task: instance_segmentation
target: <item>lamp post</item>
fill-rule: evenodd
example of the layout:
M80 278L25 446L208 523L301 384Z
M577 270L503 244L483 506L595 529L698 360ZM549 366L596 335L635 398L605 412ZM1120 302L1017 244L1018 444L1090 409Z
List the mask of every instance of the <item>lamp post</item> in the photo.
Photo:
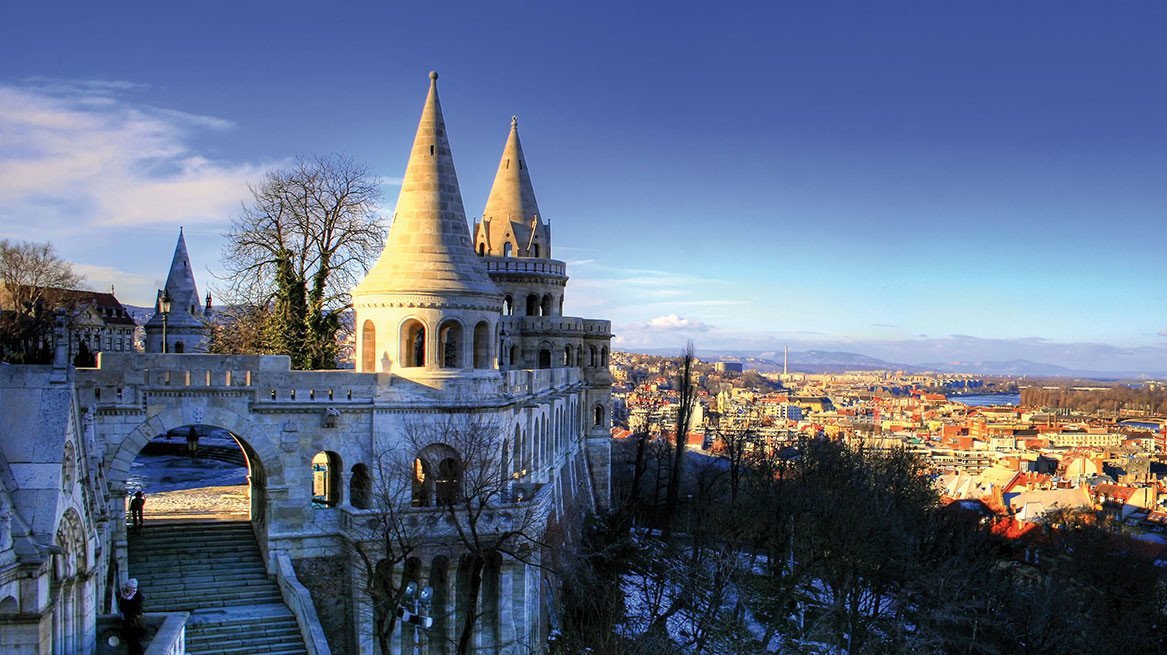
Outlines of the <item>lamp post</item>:
M167 290L163 290L162 295L159 300L159 309L162 315L162 353L168 353L167 333L168 321L168 315L171 309L172 300Z
M419 589L418 582L411 581L407 584L403 598L404 603L398 607L397 614L403 624L408 623L414 627L414 646L413 651L414 655L420 655L420 636L419 629L429 629L433 623L432 617L428 616L433 591L431 587L427 586ZM412 609L405 606L412 602Z

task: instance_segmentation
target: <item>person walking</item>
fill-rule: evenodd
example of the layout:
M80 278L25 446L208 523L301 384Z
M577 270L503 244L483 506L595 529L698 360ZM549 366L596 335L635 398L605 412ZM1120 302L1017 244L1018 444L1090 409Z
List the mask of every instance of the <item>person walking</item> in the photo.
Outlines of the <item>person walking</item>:
M132 498L129 505L131 520L131 528L137 529L142 527L144 520L143 520L144 496L143 491L139 489Z
M122 617L121 637L127 645L129 655L143 655L142 639L145 633L146 624L143 609L144 598L138 587L138 581L132 577L122 585L118 600L118 607Z
M197 456L199 434L195 426L191 425L186 437L188 455L193 458Z

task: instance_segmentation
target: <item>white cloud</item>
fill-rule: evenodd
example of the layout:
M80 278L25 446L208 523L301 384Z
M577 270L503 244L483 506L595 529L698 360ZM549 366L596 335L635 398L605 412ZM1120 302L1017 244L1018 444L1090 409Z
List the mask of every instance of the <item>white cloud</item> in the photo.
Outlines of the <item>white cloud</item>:
M109 266L78 263L73 265L74 270L85 277L86 284L94 290L104 292L110 290L111 286L115 288L115 295L123 296L126 290L133 290L158 287L162 285L162 280L128 272Z
M139 87L131 83L116 81L75 81L32 79L20 85L0 84L0 213L9 234L15 227L40 231L27 236L52 239L54 232L113 225L169 225L225 222L247 194L246 181L260 178L269 165L214 161L198 154L190 144L198 134L232 129L230 121L151 106L127 99L127 92Z
M676 314L670 314L656 317L645 323L638 323L625 326L626 329L644 331L676 331L705 332L709 330L711 326L699 320L687 318L683 318Z

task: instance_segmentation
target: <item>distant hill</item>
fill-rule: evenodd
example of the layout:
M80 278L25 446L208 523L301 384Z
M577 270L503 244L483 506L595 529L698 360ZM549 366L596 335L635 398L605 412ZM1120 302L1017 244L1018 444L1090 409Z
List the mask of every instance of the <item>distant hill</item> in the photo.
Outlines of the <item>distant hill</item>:
M1071 377L1105 380L1163 378L1167 373L1160 371L1125 371L1111 372L1071 369L1063 366L1021 359L1000 361L986 360L908 364L892 362L848 351L790 351L788 369L792 372L819 373L835 373L847 371L888 370L916 373L927 372L990 375L1019 377L1028 376L1064 378ZM698 350L698 357L705 361L738 361L761 372L780 372L782 368L782 350L748 351L722 350ZM679 352L675 349L643 349L635 352L663 356L674 356Z

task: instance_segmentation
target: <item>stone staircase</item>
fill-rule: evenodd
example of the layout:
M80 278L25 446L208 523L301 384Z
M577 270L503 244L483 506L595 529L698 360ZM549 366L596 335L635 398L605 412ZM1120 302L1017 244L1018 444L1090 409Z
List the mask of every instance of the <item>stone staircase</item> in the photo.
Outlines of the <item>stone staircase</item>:
M186 653L194 655L306 655L306 649L295 617L282 600L277 583L266 574L259 548L250 524L245 522L153 524L129 535L129 574L137 579L145 597L146 612L191 611L186 630Z

